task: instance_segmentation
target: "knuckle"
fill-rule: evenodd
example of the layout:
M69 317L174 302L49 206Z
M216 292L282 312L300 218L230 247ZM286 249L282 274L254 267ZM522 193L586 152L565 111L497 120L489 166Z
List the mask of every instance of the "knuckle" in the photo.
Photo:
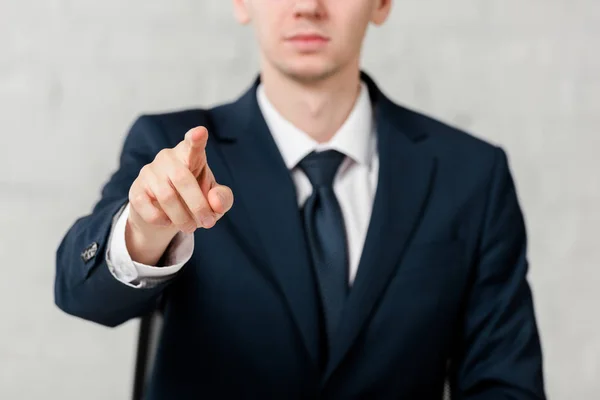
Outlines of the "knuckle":
M150 164L145 164L140 170L139 176L143 176L147 175L150 171Z
M162 213L157 210L152 210L148 212L148 214L144 217L145 221L151 224L155 225L163 223L165 219Z
M148 164L143 166L140 170L138 175L135 181L134 180L134 185L137 185L146 186L146 183L150 182L152 177L154 173L153 166L153 164Z
M186 183L188 181L189 175L188 171L183 168L177 168L173 173L171 177L172 182L177 185L182 185Z
M135 191L131 190L130 189L129 200L130 202L134 207L138 207L144 203L146 199L146 194L144 193L136 193Z
M147 181L149 177L151 177L156 172L154 170L155 164L151 163L147 164L142 167L138 176L138 180L143 181Z
M160 160L162 160L164 158L166 149L162 149L156 154L154 159L153 162L154 163L160 162Z
M170 152L173 150L169 149L162 149L156 155L153 163L156 163L161 164L165 162L171 158Z
M175 202L177 199L177 195L174 189L168 185L162 185L157 191L156 196L159 201L160 202L169 204Z

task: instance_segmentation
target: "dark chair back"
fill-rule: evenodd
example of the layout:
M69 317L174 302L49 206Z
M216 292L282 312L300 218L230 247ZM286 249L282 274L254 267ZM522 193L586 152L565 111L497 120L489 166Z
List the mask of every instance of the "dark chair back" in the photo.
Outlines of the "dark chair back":
M138 336L138 340L132 398L134 400L143 400L147 385L151 374L163 321L162 315L160 311L154 311L146 315L141 318Z

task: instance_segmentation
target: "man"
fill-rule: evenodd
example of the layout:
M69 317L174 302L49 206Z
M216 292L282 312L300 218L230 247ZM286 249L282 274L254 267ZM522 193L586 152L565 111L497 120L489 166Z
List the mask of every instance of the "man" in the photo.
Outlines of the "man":
M389 13L392 0L234 0L235 15L241 23L253 23L261 50L261 75L238 101L214 108L140 117L126 138L118 169L105 186L93 212L75 222L57 251L56 304L67 313L113 327L162 305L164 324L148 394L149 399L242 398L271 399L440 399L447 379L455 399L544 399L541 352L527 276L525 227L504 151L390 101L359 67L360 50L368 23L383 24Z

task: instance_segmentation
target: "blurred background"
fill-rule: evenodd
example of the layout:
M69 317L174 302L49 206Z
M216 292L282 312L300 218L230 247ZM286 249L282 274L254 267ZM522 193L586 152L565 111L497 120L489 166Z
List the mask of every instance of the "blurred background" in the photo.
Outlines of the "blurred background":
M90 212L105 181L115 168L124 136L138 114L212 105L235 98L250 85L257 72L257 55L250 29L235 25L229 0L37 0L0 0L0 261L0 399L125 399L130 397L138 322L133 321L112 330L62 314L53 303L54 255L59 241L76 218ZM387 26L370 30L364 53L364 67L395 101L460 127L507 150L529 231L530 276L544 350L547 390L551 399L598 400L600 391L600 0L396 0Z

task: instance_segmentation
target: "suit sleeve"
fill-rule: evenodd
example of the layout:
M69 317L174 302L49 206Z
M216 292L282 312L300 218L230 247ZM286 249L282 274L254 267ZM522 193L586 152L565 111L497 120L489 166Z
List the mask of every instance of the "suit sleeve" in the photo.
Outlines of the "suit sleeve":
M452 399L478 400L507 399L545 399L542 366L542 354L530 288L526 276L528 271L526 229L505 152L501 149L496 149L496 159L487 194L487 203L482 224L472 285L466 301L466 311L459 343L459 352L451 369Z
M160 295L171 281L162 283L147 289L137 289L120 282L111 273L107 264L106 253L113 219L127 202L129 189L142 167L152 161L158 151L167 146L167 140L158 123L148 116L142 116L134 123L125 139L119 162L119 166L102 189L100 199L93 208L91 214L78 219L66 233L56 252L56 269L54 291L56 305L66 313L104 325L114 327L132 318L140 316L154 308ZM93 253L89 253L90 248L94 248Z

